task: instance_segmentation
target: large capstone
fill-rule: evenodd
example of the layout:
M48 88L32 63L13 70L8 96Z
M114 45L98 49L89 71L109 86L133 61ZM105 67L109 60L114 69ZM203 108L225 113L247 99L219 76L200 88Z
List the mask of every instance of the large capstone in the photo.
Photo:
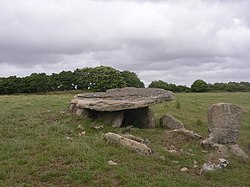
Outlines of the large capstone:
M70 106L70 111L75 112L79 116L83 118L88 118L101 120L110 123L115 127L128 126L132 125L137 127L144 128L150 128L154 127L154 114L150 111L149 106L158 103L166 101L170 101L174 99L174 93L170 91L165 90L156 88L138 88L126 87L128 88L114 89L108 90L105 92L90 92L76 95L71 101Z

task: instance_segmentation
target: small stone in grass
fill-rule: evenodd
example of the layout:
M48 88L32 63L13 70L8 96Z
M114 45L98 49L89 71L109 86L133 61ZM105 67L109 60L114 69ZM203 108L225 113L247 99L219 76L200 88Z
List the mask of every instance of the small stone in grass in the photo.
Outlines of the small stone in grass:
M193 162L193 168L198 168L198 163L195 159Z
M163 160L167 160L166 159L164 156L160 156L159 159Z
M119 164L111 160L110 161L109 159L108 164L114 166L118 165Z
M70 141L72 141L72 138L68 136L65 138Z
M202 153L207 154L208 152L209 151L203 150L202 149Z
M80 134L79 132L79 136L85 136L86 134L85 130L84 132L83 130Z
M182 167L180 171L183 172L187 172L188 170L188 168L187 167L183 167L183 169Z
M175 150L168 150L169 153L177 153L177 151Z
M96 130L99 130L104 128L102 125L100 126L96 126L92 127Z
M77 129L84 130L84 127L81 125L76 126L79 128Z

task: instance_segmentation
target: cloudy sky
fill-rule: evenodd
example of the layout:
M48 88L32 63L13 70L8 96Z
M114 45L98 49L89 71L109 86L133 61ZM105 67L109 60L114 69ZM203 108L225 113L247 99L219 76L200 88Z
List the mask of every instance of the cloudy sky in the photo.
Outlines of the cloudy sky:
M49 74L53 72L59 72L63 70L73 70L77 68L92 67L103 65L111 66L120 70L128 70L136 72L143 81L147 84L154 80L163 80L170 83L189 85L196 79L202 79L208 82L250 81L250 0L115 0L0 0L0 77L13 75L22 76L29 75L34 72L45 72Z

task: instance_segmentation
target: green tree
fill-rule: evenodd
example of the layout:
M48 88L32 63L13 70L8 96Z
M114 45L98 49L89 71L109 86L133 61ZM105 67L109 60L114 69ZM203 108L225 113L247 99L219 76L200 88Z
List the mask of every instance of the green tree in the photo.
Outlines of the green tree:
M90 68L78 69L75 73L77 77L77 84L79 88L83 89L87 89L93 91L105 91L108 89L125 87L126 85L126 81L125 83L123 76L122 78L121 72L111 67L107 66L99 66L94 68Z
M5 78L4 77L0 77L0 93L1 95L4 94L4 86Z
M237 90L237 85L233 83L228 83L225 89L226 91L231 92L236 92Z
M60 84L59 80L58 79L58 74L56 73L52 73L49 77L49 87L50 91L57 91Z
M186 86L180 85L177 86L176 84L171 84L173 83L168 84L168 83L161 80L157 80L159 81L152 81L150 85L147 87L152 88L160 88L165 90L169 90L175 92L190 92L190 88Z
M188 93L192 90L190 88L184 85L178 85L178 92L184 92Z
M194 82L191 86L191 90L194 92L205 92L209 90L208 88L208 84L203 80L200 79L195 81Z
M27 77L22 78L21 84L22 90L21 92L26 93L31 93L44 92L48 92L50 90L49 85L49 76L44 73L33 73L29 76L25 76Z
M21 78L19 78L15 76L9 76L11 77L3 78L1 79L0 86L0 91L1 89L0 93L3 94L10 94L19 93L21 92L20 88L20 84Z
M80 69L76 69L74 72L75 78L76 76L76 81L77 89L85 90L90 89L90 85L91 86L93 81L92 78L91 72L93 68L85 67L87 68Z
M250 91L250 83L248 82L240 82L240 85L244 86L246 90L244 91Z
M247 91L247 87L244 85L239 83L233 82L229 82L226 87L225 90L229 92L238 92L236 91L242 92Z
M71 90L75 89L76 82L76 78L74 73L70 71L63 71L58 74L53 73L50 77L50 89L53 90L57 90L62 91L67 90Z
M121 75L123 78L125 82L127 87L128 87L144 88L145 87L144 83L139 79L136 73L132 72L125 70L127 71L123 71L122 70Z
M214 83L212 86L212 90L215 91L223 91L224 89L224 92L227 86L227 84L225 83Z
M170 87L169 87L168 83L165 82L161 80L156 80L158 81L152 81L149 85L148 87L151 88L160 88L165 90L169 90Z

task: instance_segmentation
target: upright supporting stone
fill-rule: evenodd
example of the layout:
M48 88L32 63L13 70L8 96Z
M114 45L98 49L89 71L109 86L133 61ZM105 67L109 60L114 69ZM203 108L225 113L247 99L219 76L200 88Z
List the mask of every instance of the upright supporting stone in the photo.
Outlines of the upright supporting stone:
M147 114L145 120L145 128L154 128L155 126L155 117L153 112L148 108Z
M77 109L76 112L77 116L78 116L84 119L87 119L89 116L90 115L88 110L86 109Z
M113 127L119 127L123 124L122 123L124 116L124 112L122 111L117 111L113 112L104 112L97 114L100 115L96 118L98 119L105 122L110 123L111 123Z
M74 103L71 103L69 106L69 111L72 112L76 112L77 108L76 110L76 107Z

